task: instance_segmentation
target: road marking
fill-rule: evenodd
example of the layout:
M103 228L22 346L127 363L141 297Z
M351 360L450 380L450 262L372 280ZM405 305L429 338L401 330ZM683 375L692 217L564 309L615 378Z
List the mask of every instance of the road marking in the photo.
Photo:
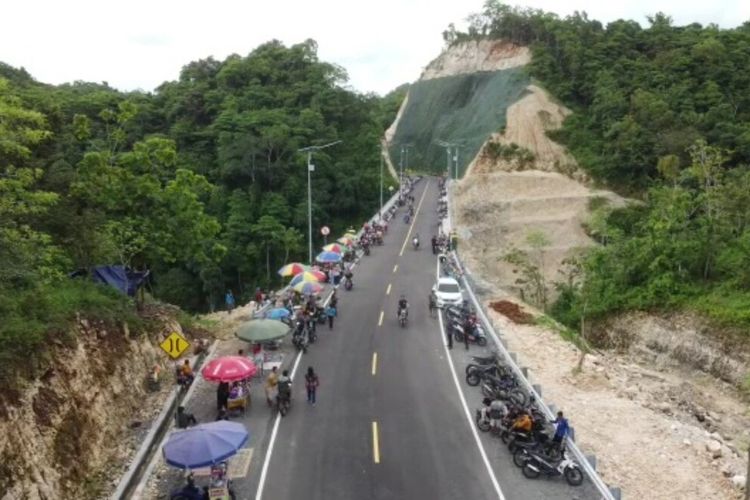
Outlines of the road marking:
M396 264L395 266L394 264L393 273L397 273L396 272L398 268L398 265Z
M389 295L391 290L391 285L389 282L389 284L386 291L386 295Z
M506 500L504 496L488 458L476 429L476 427L462 391L450 353L448 349L441 311L438 311L438 316L440 329L441 341L443 345L445 353L460 401L464 410L468 423L483 461L485 465L499 500ZM438 265L438 277L439 279L439 263Z
M256 500L261 500L265 481L273 449L281 420L281 414L277 413L268 447L268 451L263 464L259 481L258 489L256 495ZM297 355L290 377L293 380L301 360L302 352L300 351Z
M374 376L376 375L377 367L377 352L375 352L373 353L372 364L372 375Z
M378 326L382 326L383 319L384 315L384 311L381 311L379 318L378 325Z
M373 448L373 455L374 463L379 464L380 462L380 455L378 435L378 425L376 421L373 421L372 424Z
M405 248L410 237L410 235L416 222L420 210L426 194L428 190L429 183L430 181L428 180L416 210L410 227L399 254L399 256L402 256Z

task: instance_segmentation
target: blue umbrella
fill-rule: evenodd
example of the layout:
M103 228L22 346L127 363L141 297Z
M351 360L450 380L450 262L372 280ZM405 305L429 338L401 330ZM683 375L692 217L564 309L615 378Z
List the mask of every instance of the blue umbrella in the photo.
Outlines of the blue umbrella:
M324 251L316 256L316 261L323 263L333 263L341 261L342 257L339 253Z
M272 309L265 314L265 319L272 319L279 320L288 318L291 314L289 310L285 308L276 308Z
M164 458L167 464L184 469L193 469L203 467L222 462L235 454L248 441L249 433L245 427L239 423L222 420L199 425L185 430L173 432L162 450Z

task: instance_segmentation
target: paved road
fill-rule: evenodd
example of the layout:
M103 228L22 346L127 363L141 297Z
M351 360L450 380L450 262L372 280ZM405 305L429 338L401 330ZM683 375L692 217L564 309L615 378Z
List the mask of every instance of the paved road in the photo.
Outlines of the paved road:
M452 371L462 374L467 358L462 344L448 353L438 320L429 316L426 296L435 279L436 261L429 248L429 238L436 230L437 183L433 178L418 182L414 195L421 204L412 228L399 219L392 221L384 247L377 247L355 269L355 288L350 292L339 290L341 315L332 331L322 330L319 340L301 360L295 379L293 409L280 423L263 483L262 497L269 499L475 499L494 498L521 499L548 499L597 498L590 483L574 489L559 479L528 481L513 464L502 443L486 434L478 437L468 419ZM265 458L270 443L268 434L256 449L249 477L236 484L239 498L257 498L261 458ZM317 406L306 404L302 377L308 366L314 366L321 379ZM400 328L395 317L398 297L403 292L412 304L408 328ZM481 398L478 391L460 379L459 388L472 413ZM406 243L409 234L419 233L424 247L416 252Z

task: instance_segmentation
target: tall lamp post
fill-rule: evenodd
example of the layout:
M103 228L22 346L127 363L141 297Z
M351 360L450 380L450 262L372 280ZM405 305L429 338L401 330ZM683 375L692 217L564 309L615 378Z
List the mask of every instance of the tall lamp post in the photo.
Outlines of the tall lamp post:
M382 218L383 200L383 171L384 161L382 148L381 147L380 156L380 204L379 217Z
M333 146L342 142L341 140L340 140L320 146L311 146L299 149L298 152L307 152L307 169L308 201L308 236L309 258L309 263L313 264L312 238L311 193L311 173L314 169L314 165L312 163L312 153Z

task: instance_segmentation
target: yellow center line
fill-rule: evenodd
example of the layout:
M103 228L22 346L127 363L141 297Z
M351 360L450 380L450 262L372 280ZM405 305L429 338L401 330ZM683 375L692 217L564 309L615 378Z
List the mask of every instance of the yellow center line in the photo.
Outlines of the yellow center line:
M389 284L386 291L386 295L389 295L391 290L391 285L389 282Z
M384 315L384 311L381 311L379 318L378 325L378 326L382 326L383 319Z
M372 375L375 376L377 371L377 352L375 352L373 353L372 364Z
M379 448L378 429L378 425L376 421L373 421L372 424L373 446L373 455L374 463L379 464L380 462L380 452Z
M399 256L402 256L407 243L408 242L415 223L418 217L419 212L426 194L428 190L429 183L430 181L428 180L416 210L411 224L408 232L401 249Z
M398 265L396 264L395 266L394 264L393 273L397 273L396 272L398 268Z

